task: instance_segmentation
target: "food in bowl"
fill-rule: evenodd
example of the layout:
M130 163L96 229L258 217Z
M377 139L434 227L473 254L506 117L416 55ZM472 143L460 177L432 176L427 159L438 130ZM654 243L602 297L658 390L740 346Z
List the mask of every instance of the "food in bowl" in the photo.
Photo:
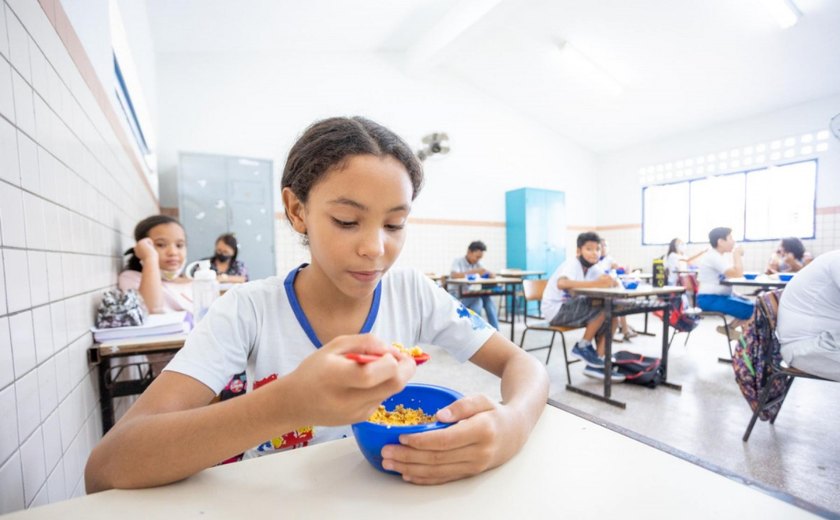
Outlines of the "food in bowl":
M352 425L353 434L360 450L366 459L375 469L388 473L398 474L382 468L381 450L387 444L399 444L399 435L425 432L450 427L453 423L445 423L435 420L427 423L408 425L393 425L379 424L369 421L360 422ZM390 397L380 404L384 409L392 412L400 405L407 409L414 409L421 408L424 413L434 418L437 411L448 406L462 397L460 393L451 389L435 385L411 383L407 385L402 391Z
M378 409L368 418L368 422L379 424L394 426L402 426L424 424L430 423L435 421L434 416L426 414L422 408L406 408L403 404L399 404L392 411L388 411L384 405L379 405Z

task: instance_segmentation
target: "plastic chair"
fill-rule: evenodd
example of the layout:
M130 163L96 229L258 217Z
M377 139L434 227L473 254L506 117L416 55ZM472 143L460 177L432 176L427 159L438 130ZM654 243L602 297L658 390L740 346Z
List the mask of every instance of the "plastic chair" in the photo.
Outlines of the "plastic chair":
M523 320L525 325L520 342L520 348L528 352L546 349L548 349L548 352L545 363L549 362L555 339L557 334L561 336L565 366L568 384L571 384L569 365L580 361L580 359L574 359L570 361L568 357L565 337L564 333L581 328L582 327L563 327L550 325L541 315L541 310L539 315L529 315L527 311L529 301L538 301L538 310L548 280L542 279L532 280L526 279L522 281L525 304L525 311L523 314ZM552 336L549 344L528 349L524 349L525 336L529 330L551 332ZM542 320L541 322L533 324L528 323L528 317Z
M759 399L742 440L746 443L759 416L773 425L796 377L832 382L836 382L783 364L780 352L780 345L775 335L775 329L778 312L778 304L783 290L774 290L760 293L757 298L755 327L759 324L768 328L765 338L769 338L769 343L764 350L764 372L756 375L761 385ZM763 320L759 320L760 313Z

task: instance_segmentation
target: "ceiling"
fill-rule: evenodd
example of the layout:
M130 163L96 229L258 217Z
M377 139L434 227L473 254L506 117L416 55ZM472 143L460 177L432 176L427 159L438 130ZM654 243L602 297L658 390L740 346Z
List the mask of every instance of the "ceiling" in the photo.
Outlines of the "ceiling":
M198 0L146 0L155 52L287 51L320 53L383 52L399 54L407 69L419 74L444 74L455 77L594 152L603 153L646 141L768 112L840 93L840 2L829 0L794 0L803 15L797 26L782 30L772 17L763 0L588 0L353 0L310 0L306 2ZM557 44L569 42L564 52Z

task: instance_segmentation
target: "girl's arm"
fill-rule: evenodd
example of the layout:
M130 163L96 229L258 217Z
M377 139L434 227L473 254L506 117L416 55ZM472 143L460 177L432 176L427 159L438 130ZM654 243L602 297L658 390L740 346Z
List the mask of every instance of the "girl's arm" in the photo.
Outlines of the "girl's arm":
M86 488L89 493L114 488L136 488L156 486L180 480L284 433L308 425L342 425L365 420L384 399L402 389L416 369L414 361L370 336L340 336L306 358L296 370L257 390L230 400L207 406L214 396L214 391L197 380L182 374L166 371L156 379L92 452L85 469ZM394 356L382 356L379 360L363 365L344 358L343 354L350 351L370 353L394 352Z
M138 241L134 248L135 254L142 262L141 282L138 291L141 295L150 313L159 313L163 312L163 293L161 275L159 261L159 256L151 239L147 237Z
M440 421L457 423L448 428L426 433L401 436L399 445L389 445L383 448L383 467L402 473L404 480L419 484L436 484L468 477L501 465L515 455L525 443L546 404L549 383L546 370L537 360L496 332L471 359L473 363L500 377L502 402L497 404L485 396L466 397L438 412L437 417Z
M690 257L688 257L684 259L688 264L690 264L695 260L705 254L708 250L708 248L703 250Z

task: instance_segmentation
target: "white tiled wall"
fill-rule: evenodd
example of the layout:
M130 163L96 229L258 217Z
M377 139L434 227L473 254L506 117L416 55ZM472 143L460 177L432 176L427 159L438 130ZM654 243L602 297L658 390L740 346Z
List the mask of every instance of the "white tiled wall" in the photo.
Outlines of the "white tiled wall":
M139 220L158 211L157 205L126 153L53 26L36 0L0 0L0 513L60 500L84 493L82 473L90 449L99 438L101 430L95 373L86 361L86 349L93 343L89 332L100 293L115 284L124 249L130 245L133 226Z

